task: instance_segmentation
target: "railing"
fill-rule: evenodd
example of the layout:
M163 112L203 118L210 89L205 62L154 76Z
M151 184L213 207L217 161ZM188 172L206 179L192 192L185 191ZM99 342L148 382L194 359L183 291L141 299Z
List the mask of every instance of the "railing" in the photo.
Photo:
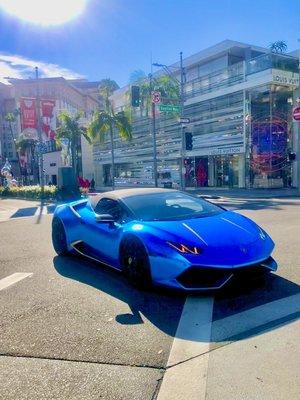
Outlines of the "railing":
M244 81L246 76L258 72L269 69L276 69L299 73L299 63L297 58L291 56L271 53L267 53L245 62L240 62L227 67L204 76L199 77L186 83L185 88L185 99L187 99L227 87L231 86Z
M200 77L188 82L185 86L185 98L187 99L192 97L210 92L226 87L231 86L244 80L244 69L243 62L240 62L233 65L214 72L204 76Z
M299 64L298 59L290 56L280 54L268 53L252 59L246 62L246 73L247 75L259 72L268 69L276 69L288 71L293 72L299 72Z

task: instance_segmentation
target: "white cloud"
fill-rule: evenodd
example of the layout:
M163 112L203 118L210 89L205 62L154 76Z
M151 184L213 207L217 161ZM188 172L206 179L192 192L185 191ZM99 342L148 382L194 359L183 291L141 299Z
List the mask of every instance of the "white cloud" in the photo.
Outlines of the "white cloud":
M40 77L63 77L69 79L83 78L83 76L73 71L55 64L47 63L33 60L25 58L21 56L15 55L11 55L0 53L0 82L7 83L7 79L4 77L17 78L27 78L34 77L34 67L39 67Z

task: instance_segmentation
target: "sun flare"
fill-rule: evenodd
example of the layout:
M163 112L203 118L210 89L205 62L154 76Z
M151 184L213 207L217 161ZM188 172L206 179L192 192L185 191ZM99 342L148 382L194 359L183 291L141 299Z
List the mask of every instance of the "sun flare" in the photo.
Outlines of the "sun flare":
M74 19L82 13L88 1L89 0L0 0L0 10L2 9L8 13L27 22L43 25L59 25Z

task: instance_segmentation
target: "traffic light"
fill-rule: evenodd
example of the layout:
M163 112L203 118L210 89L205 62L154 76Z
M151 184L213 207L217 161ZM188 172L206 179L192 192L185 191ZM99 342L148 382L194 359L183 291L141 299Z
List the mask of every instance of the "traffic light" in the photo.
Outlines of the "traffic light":
M192 150L193 148L193 134L190 132L185 132L185 149L188 150Z
M135 86L131 86L131 103L132 107L139 107L140 105L140 88L141 87L133 85Z

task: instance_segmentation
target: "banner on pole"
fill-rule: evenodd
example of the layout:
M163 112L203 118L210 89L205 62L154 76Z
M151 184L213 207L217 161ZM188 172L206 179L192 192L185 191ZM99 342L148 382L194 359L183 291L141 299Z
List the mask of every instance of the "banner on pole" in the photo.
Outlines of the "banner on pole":
M20 101L21 126L21 130L24 137L31 139L36 139L37 137L37 126L36 103L36 99L32 98L21 98Z
M54 115L55 101L56 100L41 100L42 125L43 137L43 139L47 140L51 140L55 139L56 120Z

